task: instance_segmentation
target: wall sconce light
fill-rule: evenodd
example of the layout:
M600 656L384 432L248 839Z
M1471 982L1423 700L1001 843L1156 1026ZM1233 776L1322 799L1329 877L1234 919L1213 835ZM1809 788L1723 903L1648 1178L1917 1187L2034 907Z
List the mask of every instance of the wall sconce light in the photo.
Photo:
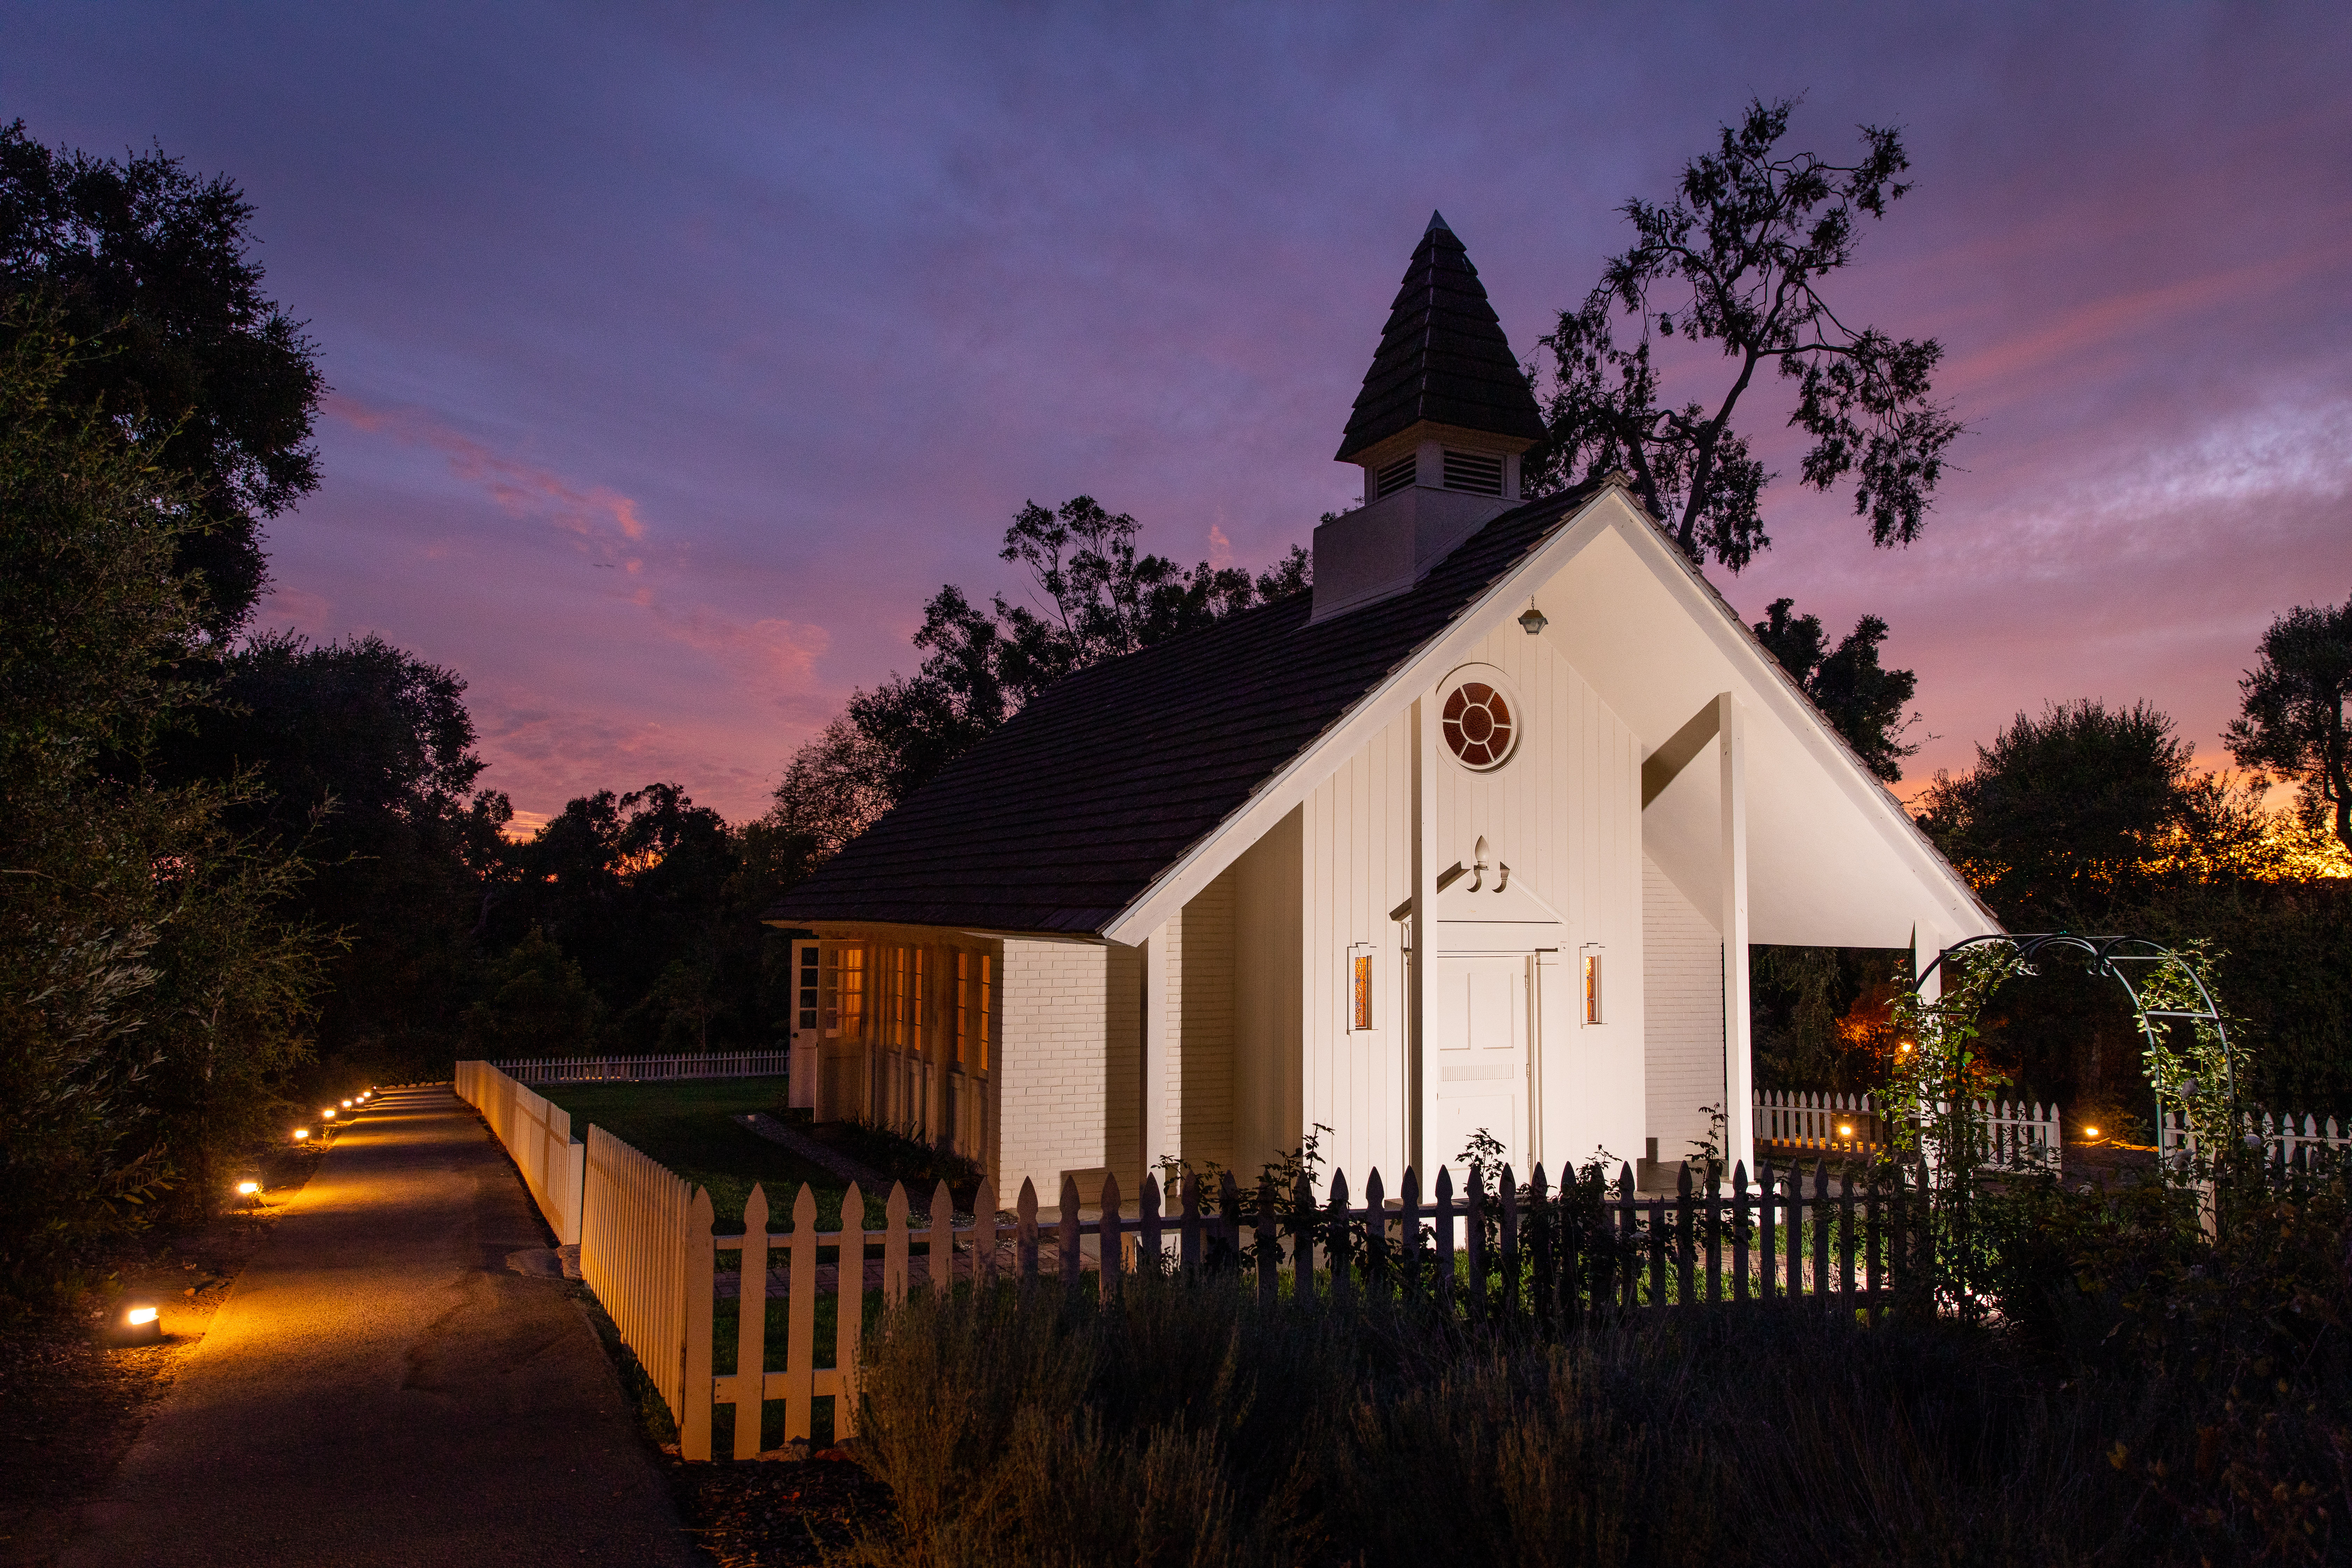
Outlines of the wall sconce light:
M1548 618L1538 609L1531 598L1528 606L1517 619L1524 631L1530 636L1539 635L1548 624Z

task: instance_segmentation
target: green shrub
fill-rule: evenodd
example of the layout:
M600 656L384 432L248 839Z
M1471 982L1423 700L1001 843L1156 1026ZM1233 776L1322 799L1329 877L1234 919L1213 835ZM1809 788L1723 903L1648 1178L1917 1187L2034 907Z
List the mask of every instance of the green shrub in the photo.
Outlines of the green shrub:
M1142 1279L1115 1305L1019 1310L1007 1300L915 1300L887 1321L864 1378L861 1458L897 1494L896 1531L863 1542L858 1560L877 1563L1581 1563L2096 1562L2123 1535L2143 1486L2103 1459L2114 1436L2105 1406L2064 1396L2013 1363L1997 1335L1945 1325L1866 1327L1774 1308L1645 1320L1554 1343L1517 1332L1478 1332L1378 1297L1263 1311L1229 1285Z

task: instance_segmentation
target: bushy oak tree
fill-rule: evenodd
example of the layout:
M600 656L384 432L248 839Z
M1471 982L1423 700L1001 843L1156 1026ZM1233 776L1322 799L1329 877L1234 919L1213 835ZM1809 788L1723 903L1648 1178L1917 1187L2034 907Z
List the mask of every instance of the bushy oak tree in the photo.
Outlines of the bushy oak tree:
M2227 730L2226 741L2238 763L2299 781L2304 820L2315 826L2324 825L2348 851L2352 851L2352 722L2347 722L2347 709L2352 702L2352 597L2340 606L2298 606L2274 620L2260 644L2260 663L2241 680L2242 712Z
M222 1196L223 1160L276 1113L274 1091L304 1055L318 946L284 916L303 867L285 849L253 843L228 825L252 790L249 779L173 784L142 766L158 737L208 700L211 672L201 584L178 560L198 503L137 433L128 436L71 394L77 349L53 306L16 300L0 309L0 1302L42 1303L87 1277L100 1248L161 1205L205 1214Z
M143 461L181 479L189 524L174 539L175 566L201 584L200 627L216 640L245 626L268 581L260 526L317 487L312 424L323 383L303 327L262 292L263 270L253 258L252 206L226 175L199 176L160 149L117 162L35 142L20 120L0 128L0 291L45 299L66 332L97 349L68 357L53 395L61 402L104 412L107 428L138 447Z

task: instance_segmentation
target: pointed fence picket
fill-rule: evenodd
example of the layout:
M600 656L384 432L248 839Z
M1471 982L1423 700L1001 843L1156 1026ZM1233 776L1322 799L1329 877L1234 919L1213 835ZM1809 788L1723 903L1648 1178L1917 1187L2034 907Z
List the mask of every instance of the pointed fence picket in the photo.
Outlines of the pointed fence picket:
M1906 1247L1919 1236L1916 1174L1831 1175L1824 1164L1738 1166L1723 1180L1685 1164L1672 1197L1638 1194L1630 1166L1605 1184L1595 1172L1551 1186L1538 1165L1528 1181L1472 1166L1457 1191L1453 1172L1441 1167L1425 1203L1419 1173L1407 1168L1391 1199L1379 1173L1368 1173L1359 1204L1345 1175L1334 1172L1319 1198L1308 1183L1242 1189L1227 1175L1213 1191L1188 1173L1171 1194L1148 1175L1131 1204L1108 1178L1090 1210L1068 1177L1049 1221L1026 1181L1009 1213L984 1182L963 1215L943 1183L918 1212L902 1184L887 1195L880 1229L865 1226L866 1196L853 1184L843 1198L839 1228L820 1231L814 1189L801 1187L782 1231L763 1186L752 1189L740 1234L713 1234L709 1198L600 1129L592 1129L583 1271L677 1420L683 1458L712 1458L716 1408L732 1407L734 1458L762 1452L765 1406L778 1401L784 1441L810 1436L819 1399L831 1399L837 1438L856 1429L856 1375L872 1308L896 1308L915 1289L1008 1289L1022 1310L1061 1310L1094 1277L1096 1300L1116 1300L1135 1273L1227 1279L1270 1309L1283 1300L1343 1302L1360 1292L1415 1295L1470 1321L1516 1321L1560 1330L1629 1313L1781 1302L1876 1317L1896 1304L1912 1276ZM735 1371L712 1370L715 1314L732 1280ZM835 1304L829 1365L818 1365L817 1323L826 1297ZM770 1303L784 1306L782 1345L771 1344ZM740 1268L719 1269L719 1255L732 1251Z

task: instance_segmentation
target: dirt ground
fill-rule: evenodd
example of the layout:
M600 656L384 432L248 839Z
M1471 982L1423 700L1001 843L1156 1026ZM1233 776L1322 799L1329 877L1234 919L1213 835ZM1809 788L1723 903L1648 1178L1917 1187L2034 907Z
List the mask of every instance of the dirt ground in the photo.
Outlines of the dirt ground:
M826 1563L828 1552L845 1549L861 1531L886 1527L890 1514L890 1491L835 1449L805 1460L722 1462L688 1465L667 1457L679 1509L697 1542L720 1568L802 1568Z
M270 1233L278 1205L305 1185L325 1150L316 1146L274 1152L263 1164L259 1206L225 1213L198 1233L146 1239L116 1260L118 1289L101 1292L65 1322L0 1332L0 1405L9 1415L0 1447L0 1562L34 1568L54 1562L83 1506L103 1494L142 1426L225 1301L238 1274ZM104 1344L99 1332L115 1300L130 1293L149 1296L160 1305L165 1342L153 1346L116 1348Z

